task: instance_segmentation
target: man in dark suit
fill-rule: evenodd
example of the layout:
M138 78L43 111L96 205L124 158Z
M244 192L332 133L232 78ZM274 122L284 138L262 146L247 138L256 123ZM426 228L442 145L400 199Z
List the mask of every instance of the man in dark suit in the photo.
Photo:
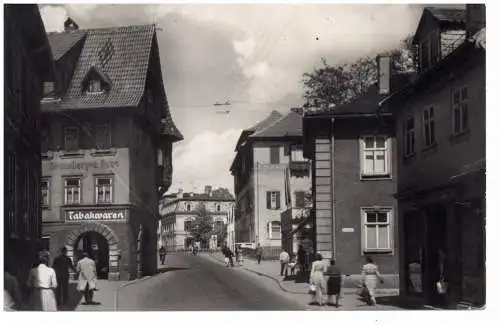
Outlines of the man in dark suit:
M57 302L59 306L67 304L68 298L69 276L69 269L76 273L76 269L73 264L71 260L67 255L67 251L66 247L61 248L60 255L55 258L53 263L53 267L56 273L56 275L58 286L56 290L56 296Z

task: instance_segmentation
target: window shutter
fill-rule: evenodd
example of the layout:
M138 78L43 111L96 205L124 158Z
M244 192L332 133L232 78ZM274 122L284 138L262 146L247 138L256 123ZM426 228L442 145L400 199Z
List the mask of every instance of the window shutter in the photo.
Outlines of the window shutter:
M276 192L276 209L280 209L281 208L280 204L281 204L280 196L280 192L278 192L280 191Z
M267 209L271 209L271 192L268 191L266 194L267 196Z

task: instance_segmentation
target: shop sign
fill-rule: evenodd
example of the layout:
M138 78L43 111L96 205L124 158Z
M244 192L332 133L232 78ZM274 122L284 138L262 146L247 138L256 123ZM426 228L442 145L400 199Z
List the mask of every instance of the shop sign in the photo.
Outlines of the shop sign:
M74 160L70 162L46 162L47 167L51 170L64 170L68 169L89 171L87 170L92 169L108 169L117 168L119 165L119 161L110 161L102 159L100 160L86 161L82 161Z
M85 210L83 211L69 210L65 212L65 220L69 222L92 221L122 221L126 220L126 210L122 209L98 209L94 210Z

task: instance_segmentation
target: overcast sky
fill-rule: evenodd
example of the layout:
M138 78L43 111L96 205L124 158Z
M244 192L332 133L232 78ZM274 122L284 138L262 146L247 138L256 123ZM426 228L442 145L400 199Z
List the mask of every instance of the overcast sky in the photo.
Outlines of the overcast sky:
M156 23L162 29L157 31L165 86L174 121L186 139L174 145L174 161L173 184L169 192L182 188L186 191L200 191L205 184L226 187L233 191L233 179L228 170L234 156L235 143L242 129L250 126L263 119L273 108L285 113L293 106L302 104L302 74L320 65L322 56L330 63L347 62L366 55L372 55L398 46L401 39L413 33L421 13L422 5L269 4L259 4L121 5L72 4L68 5L41 5L41 12L47 31L62 31L67 15L76 21L82 29ZM229 114L218 114L214 103L229 99L233 102Z

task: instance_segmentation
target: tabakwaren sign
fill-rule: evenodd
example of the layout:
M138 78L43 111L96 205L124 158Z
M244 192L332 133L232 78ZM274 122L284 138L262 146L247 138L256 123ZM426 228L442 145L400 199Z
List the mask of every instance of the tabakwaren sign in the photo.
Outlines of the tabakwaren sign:
M127 211L124 209L94 209L92 210L77 211L75 210L69 210L65 212L65 220L69 222L92 221L125 221Z

